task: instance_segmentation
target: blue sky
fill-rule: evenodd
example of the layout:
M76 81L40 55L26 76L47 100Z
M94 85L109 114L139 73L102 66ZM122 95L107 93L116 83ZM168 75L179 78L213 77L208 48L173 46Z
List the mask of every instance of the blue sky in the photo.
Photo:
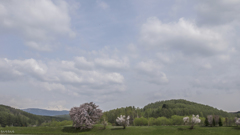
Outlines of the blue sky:
M78 106L83 103L93 101L104 110L108 110L121 107L132 106L142 107L150 102L173 99L184 99L212 106L227 111L239 111L240 77L238 57L239 57L239 30L240 18L239 11L240 1L236 0L171 0L167 1L163 0L126 0L122 1L98 0L90 0L86 1L78 0L58 1L44 0L40 1L34 0L1 0L0 6L0 103L19 108L40 108L58 110L68 110L74 106Z

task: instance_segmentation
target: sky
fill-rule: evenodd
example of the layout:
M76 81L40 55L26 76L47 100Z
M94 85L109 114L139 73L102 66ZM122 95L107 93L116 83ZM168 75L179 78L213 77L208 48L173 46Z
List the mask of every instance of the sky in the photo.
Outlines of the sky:
M148 104L158 101L174 99L183 99L211 106L226 111L240 111L240 60L240 0L234 0L125 0L118 1L108 0L40 0L0 0L0 104L8 105L17 108L39 108L53 110L69 110L73 107L88 102L94 102L104 111L127 106L143 107Z

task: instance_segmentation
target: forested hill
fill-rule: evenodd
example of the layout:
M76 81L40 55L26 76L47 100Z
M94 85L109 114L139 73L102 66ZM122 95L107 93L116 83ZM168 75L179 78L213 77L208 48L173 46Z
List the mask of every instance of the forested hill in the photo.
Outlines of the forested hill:
M5 127L6 126L22 126L35 125L39 125L44 122L46 121L50 121L54 119L54 120L61 121L66 119L64 118L49 116L42 116L31 114L27 112L7 106L3 105L0 105L0 122L1 126Z
M173 100L160 101L153 103L147 104L149 105L144 106L143 111L149 111L153 110L153 115L157 116L162 115L166 115L164 116L169 117L172 115L178 115L182 116L194 114L198 114L202 117L205 117L212 114L219 115L223 117L227 117L232 114L229 114L228 112L221 110L217 110L219 109L210 106L197 103L188 101L183 99L179 99L177 100L173 99Z
M157 102L148 104L142 108L136 108L133 106L119 108L104 112L104 116L108 119L109 122L114 123L115 123L116 118L120 115L129 115L131 119L138 117L143 117L147 118L152 117L156 118L161 117L165 117L169 118L174 115L184 116L188 116L194 114L199 114L201 118L202 117L206 117L208 115L218 115L222 117L232 117L235 115L222 110L219 110L216 108L201 104L181 99L175 99L171 100L159 101Z

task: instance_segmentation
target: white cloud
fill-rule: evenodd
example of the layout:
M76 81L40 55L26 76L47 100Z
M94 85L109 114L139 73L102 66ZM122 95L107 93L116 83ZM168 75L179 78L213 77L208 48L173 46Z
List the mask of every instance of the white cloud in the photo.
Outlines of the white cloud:
M212 68L211 64L207 63L202 66L207 69L211 69Z
M139 78L148 82L157 84L161 84L168 83L168 79L165 74L161 70L161 66L155 62L151 60L147 60L149 61L143 61L139 62L136 66L137 76L141 76L137 78Z
M97 65L101 66L105 68L111 68L120 69L124 69L128 68L129 62L128 63L128 58L124 58L123 60L119 60L106 58L96 58L94 61L96 64Z
M23 109L27 106L35 106L35 108L37 104L37 107L42 106L42 102L39 101L35 99L27 98L23 98L19 96L13 96L13 94L9 95L5 94L6 95L1 94L0 96L0 100L1 104L8 105L14 108L19 109Z
M228 49L228 45L224 38L221 34L210 29L202 28L201 28L197 26L193 23L182 18L177 22L167 23L163 23L158 19L155 17L153 17L148 19L146 23L142 25L140 39L141 44L142 44L149 48L153 47L158 48L158 50L164 51L168 50L180 51L187 55L212 55L225 51Z
M113 72L106 70L99 70L97 66L87 70L85 68L88 66L93 66L92 62L87 62L84 57L76 57L74 61L48 61L46 62L38 61L34 59L18 60L0 59L0 66L1 72L0 70L1 77L0 75L0 80L5 81L10 81L17 80L21 81L23 80L41 88L50 91L55 90L59 91L66 92L66 90L75 91L80 91L86 93L88 92L86 90L102 92L125 91L124 80L124 76L117 72ZM78 67L79 61L80 63L83 68ZM71 87L80 88L79 90L75 89ZM80 90L83 89L85 90Z
M64 100L61 100L57 101L52 101L47 104L50 105L46 108L43 109L51 110L55 110L59 111L64 110L69 110L69 109L64 107L64 104L65 106L67 102Z
M162 53L157 53L156 56L158 58L162 61L166 63L170 63L171 62L171 58L167 55L169 54L164 53L166 54Z
M77 65L74 65L78 68L84 69L88 69L88 70L93 68L94 67L94 63L89 61L87 61L85 57L76 57L75 60L75 64Z
M4 80L14 80L21 77L27 78L31 77L35 78L42 79L42 78L45 74L47 72L47 68L45 64L40 61L38 63L37 61L33 59L19 60L10 60L6 58L4 59L0 59L0 68L2 69L0 72L2 75L0 78Z
M24 44L34 49L41 51L50 51L51 50L50 46L45 44L44 46L44 44L40 44L36 42L32 41L29 41Z
M31 84L35 85L37 87L44 89L42 90L54 91L52 90L58 91L62 91L62 92L66 91L66 88L63 84L59 83L53 83L49 82L51 83L47 82L35 82Z
M161 69L161 66L159 64L155 64L157 63L151 60L147 60L149 61L142 61L137 64L137 68L144 72L151 73L155 72L156 71Z
M239 13L240 11L240 7L239 9L240 3L240 1L238 0L210 0L212 1L204 0L200 0L196 7L195 8L197 12L198 17L197 18L197 23L200 25L207 25L211 26L222 25L229 23L231 23L231 25L235 25L233 24L239 25L240 17Z
M3 33L6 30L12 34L16 34L19 36L24 38L26 45L34 49L42 51L49 51L52 46L50 45L54 40L58 36L63 36L74 37L75 33L71 29L71 20L68 14L68 7L67 3L63 1L59 1L53 2L50 0L44 0L40 1L36 0L26 1L20 1L8 0L6 1L1 1L0 4L0 29Z
M104 9L104 10L109 8L109 5L105 2L98 0L97 1L97 3L100 8Z

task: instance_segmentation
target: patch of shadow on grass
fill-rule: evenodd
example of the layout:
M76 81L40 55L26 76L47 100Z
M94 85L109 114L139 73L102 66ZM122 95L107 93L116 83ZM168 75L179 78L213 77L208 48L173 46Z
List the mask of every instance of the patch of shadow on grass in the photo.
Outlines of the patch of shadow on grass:
M106 128L100 127L97 129L102 130L106 130Z
M70 127L64 127L62 130L62 132L73 133L77 133L86 132L90 131L90 129L80 130L80 128Z
M240 130L240 127L233 127L233 129L238 130Z
M122 128L113 128L110 130L125 130Z
M182 131L183 130L189 130L189 128L178 128L178 130Z

